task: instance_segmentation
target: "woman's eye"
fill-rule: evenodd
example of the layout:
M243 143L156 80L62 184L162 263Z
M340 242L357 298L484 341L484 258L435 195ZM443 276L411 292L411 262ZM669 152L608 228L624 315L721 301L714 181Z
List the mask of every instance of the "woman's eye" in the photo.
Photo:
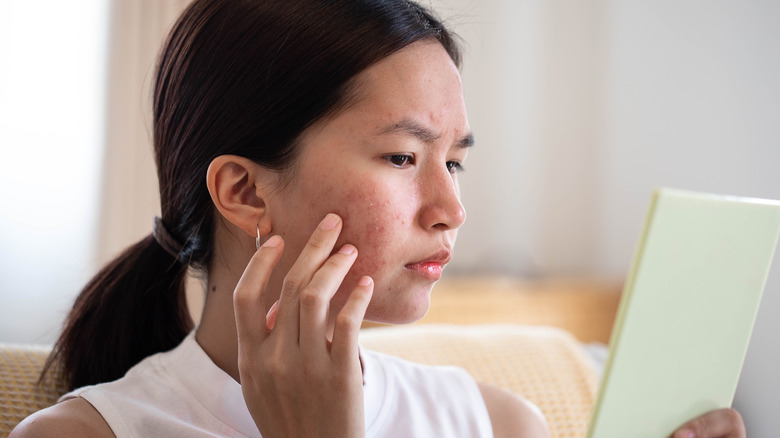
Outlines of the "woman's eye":
M461 163L457 161L448 161L446 164L448 171L453 174L464 170L464 169Z
M397 167L405 167L414 164L414 158L410 155L389 155L384 158L393 165Z

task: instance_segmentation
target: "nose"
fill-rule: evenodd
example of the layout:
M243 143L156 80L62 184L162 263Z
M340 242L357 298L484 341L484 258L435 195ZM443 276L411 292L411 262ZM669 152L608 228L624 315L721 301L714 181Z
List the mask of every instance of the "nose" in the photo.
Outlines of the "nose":
M465 221L466 213L460 198L459 188L456 178L445 168L441 170L427 172L428 176L422 179L420 191L421 206L419 216L421 225L426 229L450 230L459 228Z

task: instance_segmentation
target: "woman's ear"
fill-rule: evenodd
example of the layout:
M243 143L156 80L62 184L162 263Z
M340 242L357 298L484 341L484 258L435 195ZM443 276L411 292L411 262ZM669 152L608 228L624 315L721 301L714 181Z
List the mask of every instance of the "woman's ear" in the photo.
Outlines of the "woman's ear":
M268 235L272 229L272 221L268 212L266 196L269 192L271 172L249 159L233 155L220 155L211 162L207 171L207 186L212 200L220 214L230 222L252 236L256 236L259 227L260 235Z

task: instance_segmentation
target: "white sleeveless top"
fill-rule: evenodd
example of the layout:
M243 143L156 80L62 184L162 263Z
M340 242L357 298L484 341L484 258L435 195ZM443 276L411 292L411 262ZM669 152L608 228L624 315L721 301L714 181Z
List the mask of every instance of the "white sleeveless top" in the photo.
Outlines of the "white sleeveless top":
M215 365L196 341L193 331L176 349L148 357L128 371L124 377L112 382L80 388L61 397L60 401L80 397L84 398L96 408L118 438L159 436L168 437L261 437L259 432L245 404L239 383ZM364 388L366 437L492 437L492 429L488 413L477 384L465 370L454 367L436 367L417 364L384 354L361 350L364 372Z

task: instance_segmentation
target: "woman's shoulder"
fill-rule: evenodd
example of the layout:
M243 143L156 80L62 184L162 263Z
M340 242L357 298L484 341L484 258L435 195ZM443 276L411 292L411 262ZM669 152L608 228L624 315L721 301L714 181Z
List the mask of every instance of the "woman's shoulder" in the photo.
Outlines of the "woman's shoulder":
M73 398L59 403L30 415L24 420L10 433L9 438L21 438L34 437L38 438L55 437L67 438L72 437L108 437L113 438L114 434L104 419L89 402L81 398Z
M477 382L489 414L495 437L513 437L550 438L550 433L545 419L540 409L530 401L518 395L493 385Z

